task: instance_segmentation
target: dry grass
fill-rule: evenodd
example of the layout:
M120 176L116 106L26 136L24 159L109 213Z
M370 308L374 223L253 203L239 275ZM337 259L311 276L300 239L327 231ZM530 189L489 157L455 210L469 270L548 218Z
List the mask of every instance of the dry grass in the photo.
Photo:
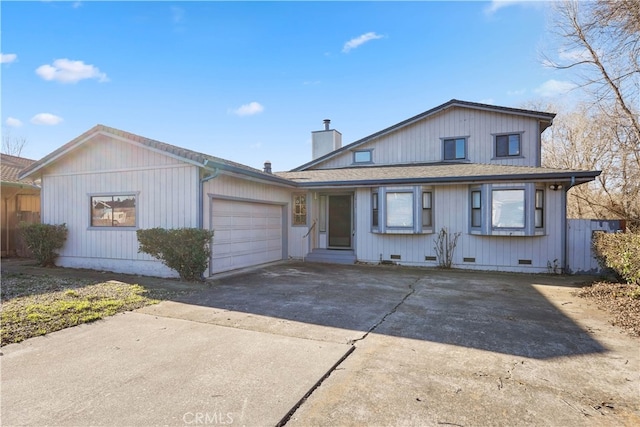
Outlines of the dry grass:
M634 336L640 336L640 286L634 285L616 283L600 282L584 288L577 292L577 296L590 299L596 302L599 307L604 309L611 314L611 323L624 329Z
M151 295L142 286L114 281L100 283L86 279L71 279L43 276L11 275L2 279L2 288L0 294L2 305L0 339L0 345L20 342L28 338L45 334L80 324L94 321L117 313L131 310L159 302L163 295L159 293Z

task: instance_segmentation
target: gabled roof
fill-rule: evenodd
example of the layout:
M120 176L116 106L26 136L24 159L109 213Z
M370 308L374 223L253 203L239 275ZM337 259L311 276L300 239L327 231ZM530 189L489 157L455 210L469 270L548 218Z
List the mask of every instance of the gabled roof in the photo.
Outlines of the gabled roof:
M404 165L357 167L284 172L276 173L281 177L289 179L304 187L366 186L381 185L426 184L447 184L484 182L527 181L569 181L573 179L575 184L591 181L601 173L600 171L568 170L537 167L488 164L458 163L433 163Z
M543 112L477 103L453 99L434 108L412 117L345 146L304 164L291 171L301 171L318 164L324 161L389 133L403 128L423 119L441 112L447 109L457 107L485 111L502 113L529 117L537 119L546 124L545 128L550 126L555 115L554 113Z
M211 169L217 169L265 180L290 185L291 183L279 177L245 165L217 157L169 144L99 124L86 132L39 160L25 168L20 175L21 179L32 175L61 158L90 140L93 136L100 134L127 140L141 145L151 150L165 154L196 166Z
M35 160L4 154L0 154L0 168L1 180L3 184L21 184L32 185L32 182L28 180L20 180L19 177L21 171L35 162Z

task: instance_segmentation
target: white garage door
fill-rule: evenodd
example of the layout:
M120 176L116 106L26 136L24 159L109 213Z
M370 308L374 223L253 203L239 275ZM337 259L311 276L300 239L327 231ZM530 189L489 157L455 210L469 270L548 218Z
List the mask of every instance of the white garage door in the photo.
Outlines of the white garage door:
M235 201L213 198L212 202L212 228L214 232L212 251L211 273L226 271L283 259L282 243L282 207L278 205L240 201Z

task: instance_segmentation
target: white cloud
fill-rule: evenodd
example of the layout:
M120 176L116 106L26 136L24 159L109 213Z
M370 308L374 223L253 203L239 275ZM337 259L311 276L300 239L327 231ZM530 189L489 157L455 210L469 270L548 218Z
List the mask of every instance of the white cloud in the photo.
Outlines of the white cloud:
M567 50L561 49L559 52L559 57L561 60L573 62L592 61L593 59L590 53L587 49L581 49Z
M56 59L52 65L45 64L36 69L36 73L45 80L50 81L54 80L63 83L75 83L84 79L96 79L100 82L105 82L109 81L107 75L103 73L96 67L90 64L86 64L82 61L74 61L67 59Z
M24 124L19 119L11 117L6 118L6 122L7 126L14 127L20 127Z
M351 50L356 48L369 41L383 38L384 36L376 34L375 32L368 32L350 40L344 44L342 51L343 53L347 53Z
M82 6L82 2L80 1L75 1L72 5L73 8L76 9Z
M552 4L547 0L492 0L488 6L484 10L485 15L490 16L494 15L498 10L511 6L517 5L527 7L533 7L539 9L543 9L550 6Z
M516 0L494 0L485 8L485 12L487 15L491 15L498 11L498 10L511 5L518 3L518 1Z
M259 103L254 101L248 104L245 104L234 110L231 111L238 116L248 116L258 114L264 112L264 107Z
M544 97L552 97L560 95L565 94L575 88L576 86L575 84L568 81L560 81L552 79L545 82L533 91Z
M0 63L10 63L14 62L17 58L17 55L15 54L8 54L0 53Z
M34 124L39 125L56 125L62 122L64 120L60 117L49 113L40 113L32 117L30 121Z

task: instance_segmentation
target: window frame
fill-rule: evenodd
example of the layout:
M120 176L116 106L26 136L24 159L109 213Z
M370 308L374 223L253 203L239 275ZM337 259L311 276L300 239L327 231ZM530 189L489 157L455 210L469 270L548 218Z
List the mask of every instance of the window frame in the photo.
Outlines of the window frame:
M494 159L522 158L523 157L523 144L522 144L524 132L509 132L507 133L502 133L494 134L493 137L494 142L493 145L494 155ZM507 138L506 155L500 154L500 150L498 148L498 142L499 138L503 138L505 137ZM510 138L513 136L518 136L518 150L517 154L511 154L511 142Z
M422 230L429 229L433 229L433 191L429 190L423 190L422 193L421 207L422 212L421 217L421 224ZM428 222L429 223L425 224L425 218L428 218ZM424 197L427 196L427 198Z
M510 188L508 187L497 187L491 189L491 228L498 231L509 230L525 230L527 223L527 193L525 188L519 187ZM500 226L495 223L496 219L495 215L496 209L496 193L505 193L507 192L520 192L522 195L522 225L508 225Z
M545 227L545 217L544 219L545 211L545 190L541 188L536 188L534 192L534 219L533 217L534 225L535 230L543 230ZM540 194L540 198L538 197ZM540 220L538 223L538 219Z
M482 190L478 187L473 187L470 192L470 209L471 207L470 216L470 225L472 229L481 229L482 225L482 209L483 205L482 200ZM477 224L474 220L476 216L474 213L478 213L479 218ZM478 194L477 195L477 208L475 205L475 199L474 195Z
M114 192L92 193L87 193L89 209L88 216L88 229L93 230L134 230L138 228L139 218L139 196L140 192L136 191L125 191L123 192ZM116 208L111 208L112 212L111 217L111 225L94 225L93 204L93 198L111 198L113 202L115 198L133 198L134 202L134 225L114 225L114 221L118 221L114 218L113 211Z
M371 232L378 234L433 234L436 220L435 203L435 189L431 186L390 186L388 187L376 187L371 189L371 197L369 207L369 211L372 215L371 224ZM411 213L411 224L402 225L394 223L389 223L390 212L390 208L393 209L393 204L388 203L388 196L395 193L411 195L410 209ZM431 194L431 226L423 226L423 198L425 193ZM409 213L408 206L404 205L405 215ZM378 220L376 224L375 220L376 213ZM391 211L392 219L395 212Z
M291 209L292 215L292 227L301 227L308 226L308 208L307 204L308 198L308 193L293 193L292 196L292 205ZM304 212L296 212L299 205ZM304 222L299 221L304 216ZM301 203L295 203L299 199Z
M468 160L468 136L460 136L458 137L451 137L441 138L442 142L442 160L446 162L451 162ZM454 146L454 154L453 158L447 158L447 142L453 142ZM463 157L457 157L457 142L462 140L463 148Z
M366 149L364 150L355 150L353 151L352 164L372 164L373 162L373 149ZM363 154L365 153L369 154L368 155L368 160L357 160L358 154Z

